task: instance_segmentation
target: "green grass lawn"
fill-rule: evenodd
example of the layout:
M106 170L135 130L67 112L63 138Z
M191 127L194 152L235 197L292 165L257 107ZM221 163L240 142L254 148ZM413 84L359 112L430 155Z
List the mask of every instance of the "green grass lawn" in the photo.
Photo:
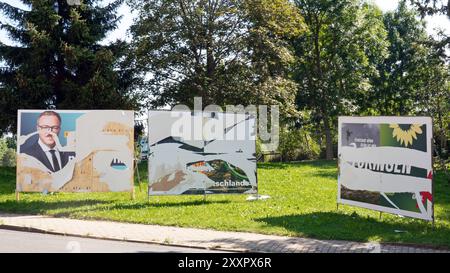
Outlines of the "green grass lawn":
M430 222L384 214L380 220L378 212L342 205L336 210L337 178L336 161L313 161L298 163L266 163L258 165L259 193L272 196L268 200L246 201L247 195L209 195L204 203L203 196L152 196L149 203L146 193L147 184L142 184L142 192L136 184L136 200L130 200L130 193L58 193L46 195L38 193L22 193L20 202L15 202L15 168L0 168L0 212L41 214L82 219L100 219L127 222L201 228L210 228L218 230L239 231L329 239L407 243L450 247L450 187L442 173L435 174L435 203L436 225L434 231ZM146 165L140 165L140 177L146 177Z

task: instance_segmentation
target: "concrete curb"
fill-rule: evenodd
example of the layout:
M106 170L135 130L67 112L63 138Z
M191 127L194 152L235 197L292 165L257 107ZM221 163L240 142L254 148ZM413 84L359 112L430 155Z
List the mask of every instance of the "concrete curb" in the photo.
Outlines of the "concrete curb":
M450 252L448 247L423 245L407 243L395 243L361 242L338 240L322 240L310 238L282 236L244 232L232 232L182 227L136 224L111 221L64 218L44 215L24 215L0 213L0 229L6 229L20 231L85 238L137 243L153 244L157 245L232 252L237 253L304 253L316 252L323 253L346 253L350 252L359 253L417 253L440 252Z
M36 233L54 235L66 236L82 238L89 239L94 239L112 241L123 242L138 243L158 245L164 246L168 246L188 248L211 250L224 251L238 253L250 253L252 252L245 249L212 248L204 247L193 245L181 244L167 243L155 241L134 240L130 239L122 239L102 237L93 235L86 235L72 234L60 232L52 231L31 227L10 225L0 224L0 229L16 231ZM257 251L253 253L258 253Z

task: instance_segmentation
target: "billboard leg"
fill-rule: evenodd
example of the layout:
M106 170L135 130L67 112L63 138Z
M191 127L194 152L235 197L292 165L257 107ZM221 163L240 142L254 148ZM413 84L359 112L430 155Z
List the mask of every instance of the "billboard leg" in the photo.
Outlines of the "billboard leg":
M19 202L20 200L20 192L18 191L15 192L16 201Z
M256 195L252 195L256 198L255 201L257 201L261 199L261 195L259 195L259 188L257 185L256 190ZM257 171L255 174L256 176L256 181L257 179Z
M134 178L133 181L131 190L130 194L131 192L131 200L135 200L135 193Z
M206 200L206 182L207 181L203 180L204 188L203 201L205 204Z

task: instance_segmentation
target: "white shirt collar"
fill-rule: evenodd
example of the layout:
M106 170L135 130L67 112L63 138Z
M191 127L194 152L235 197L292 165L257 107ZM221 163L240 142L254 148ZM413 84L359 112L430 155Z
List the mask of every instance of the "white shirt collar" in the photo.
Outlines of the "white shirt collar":
M38 143L43 151L46 153L50 151L51 150L59 151L58 150L56 146L52 148L50 148L45 144L42 142L40 138L39 137Z

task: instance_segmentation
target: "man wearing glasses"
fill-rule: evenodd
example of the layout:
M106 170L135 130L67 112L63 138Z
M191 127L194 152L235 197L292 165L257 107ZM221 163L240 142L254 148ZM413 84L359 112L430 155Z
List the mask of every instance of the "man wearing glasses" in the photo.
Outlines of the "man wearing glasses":
M38 141L34 143L30 146L24 149L21 153L24 153L34 157L41 162L52 172L57 172L63 168L68 162L71 157L74 157L75 153L61 151L58 139L58 135L61 129L61 118L59 114L53 111L44 111L39 116L37 120L37 129L39 137Z

